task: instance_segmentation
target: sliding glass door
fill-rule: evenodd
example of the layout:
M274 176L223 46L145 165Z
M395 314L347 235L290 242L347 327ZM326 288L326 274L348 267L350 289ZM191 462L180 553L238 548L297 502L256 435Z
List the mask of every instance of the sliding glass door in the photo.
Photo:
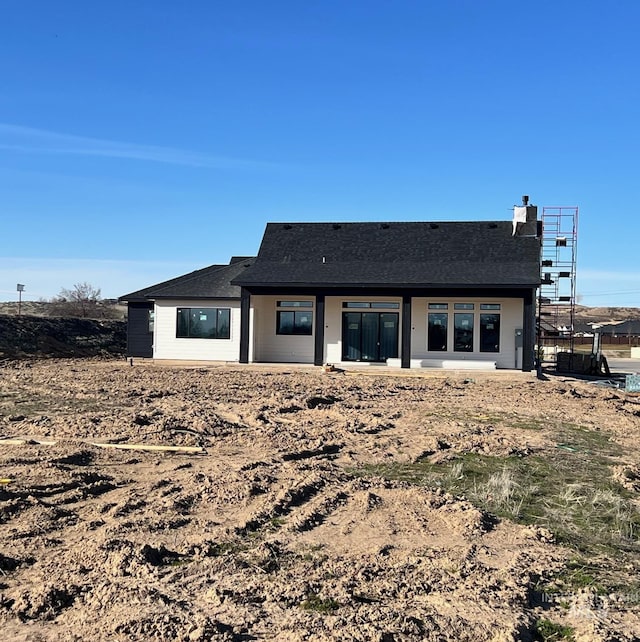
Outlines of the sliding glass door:
M382 312L343 312L342 327L343 360L350 361L383 362L388 358L398 358L398 313Z

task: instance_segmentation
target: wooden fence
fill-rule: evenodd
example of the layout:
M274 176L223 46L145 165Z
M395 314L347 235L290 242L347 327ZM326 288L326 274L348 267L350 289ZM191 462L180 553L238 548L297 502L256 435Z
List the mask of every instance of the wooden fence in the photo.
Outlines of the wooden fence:
M603 334L600 338L601 343L603 346L608 345L633 346L640 346L640 337L631 335L630 336L624 335L611 335ZM593 342L593 337L574 337L574 343L578 345L591 345Z
M636 347L640 346L640 336L623 336L601 335L601 345L604 347L616 346L627 347ZM568 345L570 341L568 337L562 336L547 336L542 337L541 345L553 345L564 346ZM574 337L574 345L593 345L593 337Z

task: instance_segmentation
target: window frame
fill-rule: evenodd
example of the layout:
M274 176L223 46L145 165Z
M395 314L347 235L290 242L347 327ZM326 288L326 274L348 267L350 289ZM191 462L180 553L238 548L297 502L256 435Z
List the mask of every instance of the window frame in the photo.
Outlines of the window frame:
M277 308L292 308L313 309L313 300L279 300L275 303Z
M496 309L495 311L480 313L479 316L479 326L478 330L479 344L479 352L484 353L500 353L501 335L501 314ZM497 334L497 343L494 348L490 349L486 347L486 335L490 330ZM496 319L497 327L496 329L488 329L486 326L487 317L492 317Z
M376 310L391 310L395 311L400 309L400 303L392 301L384 302L386 301L342 301L342 309L353 310L369 309Z
M229 340L231 339L231 307L176 307L176 338L181 339ZM192 325L192 316L195 310L200 316L206 311L214 316L215 320L215 327L213 331L213 335L204 336L201 334L193 334ZM184 311L188 311L186 316L187 322L187 328L186 333L181 333L181 315ZM226 326L220 324L221 316L226 316ZM226 313L226 315L221 315L221 313Z
M430 352L448 352L449 333L448 329L449 321L449 312L440 308L435 309L439 311L429 311L427 315L427 350ZM444 321L444 324L433 324L433 328L439 326L443 328L444 340L444 347L440 348L434 347L432 343L432 326L431 321L432 317L435 321L437 317Z
M453 338L453 352L466 353L474 353L475 333L475 314L472 312L455 312L454 315ZM467 327L467 332L470 332L471 341L465 344L459 343L459 336L463 331L465 327L464 324L459 325L458 321L462 322L465 317L470 317L471 322L470 327L470 331ZM463 346L470 346L469 348L465 347L458 347Z
M278 336L313 336L314 311L314 302L311 300L276 300L276 317L275 334ZM289 323L283 324L283 319L290 319ZM308 323L304 318L308 316L309 318Z
M426 348L428 353L435 354L446 352L454 353L497 354L502 352L503 331L502 320L502 311L503 303L480 301L469 302L451 301L435 300L427 301L426 328ZM444 322L446 318L446 326L442 327L443 340L447 340L445 349L436 346L437 341L435 336L433 321L438 320ZM492 347L488 349L489 337L493 339ZM493 323L496 328L488 328ZM464 321L470 322L463 326ZM462 338L467 338L463 344ZM492 337L487 333L493 333Z

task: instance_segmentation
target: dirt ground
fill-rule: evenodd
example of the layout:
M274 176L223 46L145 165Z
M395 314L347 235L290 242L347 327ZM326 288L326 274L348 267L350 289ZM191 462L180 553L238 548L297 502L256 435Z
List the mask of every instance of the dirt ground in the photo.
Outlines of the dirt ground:
M45 441L0 444L0 629L5 640L226 640L491 641L554 639L535 630L541 619L572 627L576 640L640 640L640 611L630 599L575 590L563 603L541 599L535 587L562 571L573 552L546 528L500 519L442 488L362 473L367 466L441 462L468 453L520 459L557 450L552 428L562 421L605 434L622 449L615 470L639 470L640 405L620 392L563 377L542 381L527 373L431 372L416 376L347 372L326 373L318 369L128 364L124 361L45 360L0 363L0 437ZM202 446L198 453L109 449L95 443ZM624 559L631 587L640 569L637 541L631 541ZM625 477L636 508L639 488Z

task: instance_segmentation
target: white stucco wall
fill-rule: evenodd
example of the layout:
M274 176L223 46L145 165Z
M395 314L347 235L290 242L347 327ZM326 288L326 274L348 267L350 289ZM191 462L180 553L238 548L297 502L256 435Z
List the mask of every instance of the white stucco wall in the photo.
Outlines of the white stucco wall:
M326 297L325 304L325 355L324 362L338 364L342 363L342 312L345 311L342 306L344 301L364 301L387 302L399 304L400 308L388 311L399 313L398 339L399 352L402 340L401 317L401 311L402 301L401 297L343 296L339 297ZM367 310L365 309L353 309L354 312L361 311L365 312L367 311L384 312L384 309Z
M498 368L521 368L521 349L516 356L515 341L515 330L522 327L523 304L521 299L497 298L433 298L417 297L412 300L411 339L412 346L411 359L490 361L496 363ZM213 301L199 300L181 301L170 300L155 302L154 359L169 359L238 361L240 346L240 302L236 300ZM255 295L251 297L249 362L314 363L315 314L315 298L307 296L273 296ZM430 353L427 349L427 319L429 302L449 304L448 333L449 343L453 338L454 302L474 303L474 352L464 353L451 351ZM230 339L197 339L176 337L177 311L178 307L208 307L229 308L231 312ZM344 301L383 301L398 304L400 308L392 311L399 313L398 343L400 349L402 338L402 297L341 296L337 297L326 297L324 338L325 342L323 363L342 364L342 306ZM276 335L277 301L282 299L312 300L314 304L312 336ZM479 351L479 325L480 303L497 303L501 304L500 351L496 353L483 353Z
M522 328L523 318L523 303L521 299L498 298L451 298L447 297L431 298L420 297L412 299L412 359L461 360L484 361L495 361L498 368L521 368L521 349L516 361L515 331ZM432 312L448 312L448 339L450 348L453 336L454 312L463 312L454 310L454 303L474 303L474 352L455 352L451 350L440 352L428 352L427 347L428 303L449 303L449 310L432 310ZM488 353L479 351L480 325L480 314L495 312L480 310L480 303L496 303L501 305L500 314L500 352Z
M292 363L314 363L315 309L315 296L303 296L281 295L277 296L253 295L251 299L251 306L253 314L253 322L251 328L251 335L250 346L253 350L253 360L257 362ZM277 300L312 300L314 305L313 314L313 326L312 335L276 335Z
M161 359L207 360L222 361L239 361L240 332L240 302L236 300L183 300L179 301L171 300L164 300L155 302L154 351L154 358ZM227 308L231 309L230 318L230 339L210 339L176 338L177 318L177 309L186 307L197 308Z
M459 360L496 362L497 368L521 368L521 349L516 359L515 330L522 327L523 304L521 299L464 297L460 298L439 297L430 299L420 297L412 299L412 347L411 360L427 359L452 361ZM313 337L279 336L275 335L276 301L285 297L252 297L252 307L255 306L255 334L254 341L255 357L257 361L289 362L293 361L313 363ZM430 302L449 303L449 319L448 337L451 342L453 335L454 303L474 303L474 351L466 353L450 351L430 353L427 349L427 325L428 303ZM343 301L384 301L398 304L400 308L392 311L399 313L398 344L400 350L402 339L402 297L341 296L337 297L327 296L325 303L324 353L322 362L335 364L348 363L342 361L342 325ZM493 311L480 311L480 303L500 303L500 327L500 351L495 353L479 352L480 325L480 313Z

